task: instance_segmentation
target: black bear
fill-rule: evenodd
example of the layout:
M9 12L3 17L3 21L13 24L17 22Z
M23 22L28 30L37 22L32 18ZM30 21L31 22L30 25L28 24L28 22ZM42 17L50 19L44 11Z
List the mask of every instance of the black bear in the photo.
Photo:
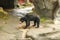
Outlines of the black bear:
M32 15L26 14L24 17L20 18L20 20L23 24L24 20L26 23L26 27L24 28L26 28L30 25L30 21L33 21L34 23L33 27L34 26L38 25L37 26L36 28L39 28L40 20L40 18L38 16L34 15Z

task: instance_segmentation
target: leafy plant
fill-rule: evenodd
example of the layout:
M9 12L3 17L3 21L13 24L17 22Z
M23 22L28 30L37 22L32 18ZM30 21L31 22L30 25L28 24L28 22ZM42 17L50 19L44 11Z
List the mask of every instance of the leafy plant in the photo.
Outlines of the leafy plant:
M9 18L8 17L8 12L7 12L2 9L0 9L0 18L5 19Z
M42 17L40 20L43 24L46 20L46 19Z

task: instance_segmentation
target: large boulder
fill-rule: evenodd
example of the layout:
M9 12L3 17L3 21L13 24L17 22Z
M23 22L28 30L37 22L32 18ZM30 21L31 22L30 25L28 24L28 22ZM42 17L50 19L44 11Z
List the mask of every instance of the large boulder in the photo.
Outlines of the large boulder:
M48 40L52 37L48 37L48 35L51 35L55 33L56 31L57 33L57 30L53 30L53 28L44 28L40 29L39 27L38 29L32 28L34 29L30 29L27 33L27 38L31 38L33 40Z

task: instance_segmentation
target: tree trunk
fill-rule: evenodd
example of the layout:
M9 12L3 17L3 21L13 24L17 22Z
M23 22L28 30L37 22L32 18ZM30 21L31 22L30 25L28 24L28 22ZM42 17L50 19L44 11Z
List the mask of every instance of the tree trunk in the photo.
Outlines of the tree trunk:
M53 20L54 18L55 11L57 10L59 5L58 6L58 1L56 0L32 0L32 4L33 3L35 7L36 13L40 15L41 17L50 18Z

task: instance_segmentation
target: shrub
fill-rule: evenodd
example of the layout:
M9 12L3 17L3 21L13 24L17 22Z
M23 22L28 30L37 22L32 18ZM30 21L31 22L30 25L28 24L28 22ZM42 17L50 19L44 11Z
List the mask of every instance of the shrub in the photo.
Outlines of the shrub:
M5 19L9 18L8 17L8 12L4 11L3 8L0 8L0 18Z

